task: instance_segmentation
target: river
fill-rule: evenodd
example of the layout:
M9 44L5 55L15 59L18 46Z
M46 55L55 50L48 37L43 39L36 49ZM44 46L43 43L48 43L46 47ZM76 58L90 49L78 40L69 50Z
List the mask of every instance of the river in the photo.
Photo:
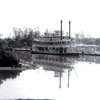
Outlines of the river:
M29 68L24 70L0 70L0 99L3 100L7 99L5 100L12 99L10 100L19 99L24 99L43 100L41 99L47 100L45 99L52 100L100 100L100 94L99 96L100 90L100 57L98 56L73 56L75 57L69 56L60 56L46 55L36 54L38 55L28 53L26 52L18 52L15 54L29 66Z

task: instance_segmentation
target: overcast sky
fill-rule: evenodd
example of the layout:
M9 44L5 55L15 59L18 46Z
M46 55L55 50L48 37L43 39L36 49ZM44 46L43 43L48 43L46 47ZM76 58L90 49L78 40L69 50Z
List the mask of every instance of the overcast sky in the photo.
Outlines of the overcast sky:
M0 34L4 34L3 35L2 37L6 37L13 33L13 27L21 28L25 27L32 28L39 27L42 32L46 30L47 27L49 31L52 31L56 29L60 29L60 21L62 18L63 22L63 30L66 32L68 32L68 21L71 20L71 30L72 34L77 33L84 33L85 35L90 34L91 36L100 37L100 5L99 0L0 0Z

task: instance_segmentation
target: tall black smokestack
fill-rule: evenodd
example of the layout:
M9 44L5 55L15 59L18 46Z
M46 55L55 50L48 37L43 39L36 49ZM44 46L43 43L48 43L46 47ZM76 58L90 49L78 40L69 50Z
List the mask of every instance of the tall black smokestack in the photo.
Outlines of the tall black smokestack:
M61 41L62 39L62 19L61 21Z
M71 21L69 21L69 40L71 37Z

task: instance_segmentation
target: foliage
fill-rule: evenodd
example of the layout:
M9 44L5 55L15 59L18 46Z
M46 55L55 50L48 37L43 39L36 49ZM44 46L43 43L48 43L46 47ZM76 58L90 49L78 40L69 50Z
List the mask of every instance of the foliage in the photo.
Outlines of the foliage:
M9 66L18 65L19 61L20 60L16 58L14 54L10 51L11 52L4 50L6 49L0 48L0 66L7 66L5 67Z
M33 32L33 29L29 28L24 28L23 30L20 28L13 28L14 36L13 38L7 38L4 40L8 42L7 43L8 47L16 48L27 47L31 47L32 46L32 42L33 38L34 38L40 35L40 31L38 30L37 30Z

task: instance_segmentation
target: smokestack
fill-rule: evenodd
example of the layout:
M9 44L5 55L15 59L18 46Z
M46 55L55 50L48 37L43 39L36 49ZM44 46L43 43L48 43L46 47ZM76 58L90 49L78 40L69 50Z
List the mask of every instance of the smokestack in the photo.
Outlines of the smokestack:
M69 21L69 40L71 37L71 29L70 31L71 25L71 21Z
M62 19L61 21L61 41L62 39Z

